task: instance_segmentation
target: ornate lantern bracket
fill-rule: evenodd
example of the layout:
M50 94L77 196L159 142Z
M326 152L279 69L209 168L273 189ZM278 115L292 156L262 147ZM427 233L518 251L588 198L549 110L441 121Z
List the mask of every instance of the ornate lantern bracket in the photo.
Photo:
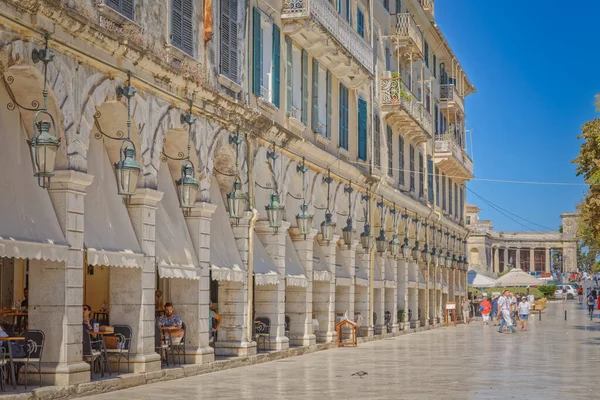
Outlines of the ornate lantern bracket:
M330 187L333 180L330 174L329 168L327 175L323 180L327 185L327 205L325 213L325 220L321 224L321 233L324 241L328 244L332 241L336 226L336 224L333 220L332 215L330 208Z
M305 164L305 159L303 156L302 160L302 164L296 167L297 172L302 174L302 204L300 207L300 213L296 215L296 219L297 225L299 232L303 235L305 240L312 227L313 215L308 212L308 206L306 203L306 194L305 175L308 170Z
M234 220L237 225L239 222L247 208L248 200L247 194L243 192L241 179L239 173L239 147L243 141L243 137L239 134L239 126L235 135L229 135L229 144L234 144L236 149L235 166L235 178L233 183L231 192L227 195L227 199L229 211L229 217Z
M352 202L351 204L352 197L351 197L354 190L352 187L352 183L350 180L348 186L344 186L344 193L348 193L348 215L347 222L346 226L342 229L342 233L344 241L348 249L351 249L352 244L354 235L353 221L352 216Z

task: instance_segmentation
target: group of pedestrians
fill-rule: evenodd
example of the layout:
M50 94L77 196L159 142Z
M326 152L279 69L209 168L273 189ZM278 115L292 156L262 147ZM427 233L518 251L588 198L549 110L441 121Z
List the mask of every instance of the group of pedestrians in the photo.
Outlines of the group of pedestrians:
M516 333L515 325L518 324L521 331L527 331L527 323L531 307L534 302L534 297L531 293L523 296L519 294L513 294L508 290L504 290L501 295L494 294L490 302L485 293L479 306L483 319L484 325L489 325L490 319L495 327L499 323L499 333L504 333L505 330L512 333Z

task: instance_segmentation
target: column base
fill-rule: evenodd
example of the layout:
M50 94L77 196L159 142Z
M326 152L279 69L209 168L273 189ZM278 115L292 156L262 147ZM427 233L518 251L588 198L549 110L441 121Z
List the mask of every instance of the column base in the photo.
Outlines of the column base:
M285 336L281 336L283 337L272 337L271 340L271 345L274 350L285 350L289 348L289 340L290 339Z
M337 340L337 336L335 332L327 332L327 333L320 334L322 333L317 333L316 337L316 341L319 343L329 343L334 341Z
M219 341L215 343L214 354L218 356L241 357L248 357L257 354L256 342L251 342Z
M400 327L399 324L392 324L392 333L396 333L400 331Z
M187 364L204 364L209 363L214 361L215 353L214 349L209 346L205 347L186 347L186 354L185 359Z
M368 326L363 326L359 328L359 332L358 333L359 337L370 337L374 336L374 330L372 327Z
M146 372L152 372L161 370L161 356L157 353L153 353L151 354L131 354L131 372L135 373Z
M412 320L408 323L410 324L410 328L413 329L420 328L420 320Z
M83 361L69 364L61 363L42 363L42 383L45 387L49 385L56 386L66 386L89 382L90 380L90 365ZM38 384L37 374L31 372L28 376L28 385L34 386Z
M316 344L316 336L313 334L309 334L301 337L291 338L289 340L289 345L292 346L302 346L304 347L314 345Z
M375 325L374 330L375 335L379 335L386 334L387 332L387 326L385 325Z

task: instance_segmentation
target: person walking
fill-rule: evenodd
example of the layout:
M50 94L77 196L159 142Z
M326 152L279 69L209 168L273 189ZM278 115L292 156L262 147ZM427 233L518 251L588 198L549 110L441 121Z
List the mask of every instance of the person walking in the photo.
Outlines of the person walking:
M483 321L485 325L489 325L490 315L491 309L492 307L490 302L487 297L487 295L484 295L484 297L480 305L480 310L482 315Z
M583 299L583 287L581 286L578 287L578 293L579 303L581 306Z
M463 301L462 306L462 310L464 322L465 324L469 324L470 322L470 305L471 307L470 301L466 298L464 298Z
M496 326L499 313L498 310L498 302L499 296L496 294L494 294L491 304L491 317L493 325L494 326Z
M595 304L595 300L593 296L590 294L589 296L588 294L587 301L588 309L590 318L593 318L593 313Z
M498 313L502 315L502 319L498 333L503 333L504 326L506 326L510 329L512 334L517 333L512 323L510 312L511 303L509 297L510 293L508 290L504 290L501 296L498 301Z
M521 302L518 305L519 315L520 319L521 331L527 331L527 324L529 312L531 306L529 302L527 301L526 297L523 297Z

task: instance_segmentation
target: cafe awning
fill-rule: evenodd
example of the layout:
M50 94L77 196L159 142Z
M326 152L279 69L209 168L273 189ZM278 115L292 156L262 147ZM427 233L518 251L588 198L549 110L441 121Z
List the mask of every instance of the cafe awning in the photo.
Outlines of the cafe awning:
M396 282L394 274L394 269L396 266L396 262L393 258L389 257L385 257L384 259L385 265L385 286L388 288L395 288L396 286Z
M344 265L344 258L342 252L342 248L336 246L336 260L335 264L336 278L336 286L351 286L353 282L349 267Z
M362 258L364 256L361 254L357 254L355 258L356 267L355 280L355 284L359 286L369 287L368 268L365 264Z
M94 176L93 182L87 189L87 193L84 199L85 212L84 217L84 243L87 249L87 264L97 266L132 267L141 267L143 254L132 225L129 215L122 198L118 193L115 173L102 140L91 138L87 156L89 173Z
M286 282L287 286L307 287L308 281L306 275L290 236L288 232L286 235L286 269Z
M26 141L17 111L10 112L4 107L0 114L0 257L10 257L26 259L36 259L54 261L63 261L67 260L68 245L58 221L47 190L40 188L34 175L29 147ZM6 93L2 89L1 101L9 101Z
M199 264L186 222L179 204L178 196L174 182L166 165L158 170L158 190L163 191L163 197L158 206L156 213L156 259L159 277L166 278L200 279L200 271Z
M220 281L245 282L247 279L247 272L240 256L224 202L217 183L215 179L212 180L210 189L211 201L217 207L212 217L210 231L210 250L211 272L212 279Z
M326 258L317 242L315 240L313 247L313 281L330 281L332 277L332 273L328 270L326 262Z
M277 267L260 240L258 235L255 231L253 234L253 247L254 255L253 253L255 284L258 285L274 285L280 283L280 278Z

